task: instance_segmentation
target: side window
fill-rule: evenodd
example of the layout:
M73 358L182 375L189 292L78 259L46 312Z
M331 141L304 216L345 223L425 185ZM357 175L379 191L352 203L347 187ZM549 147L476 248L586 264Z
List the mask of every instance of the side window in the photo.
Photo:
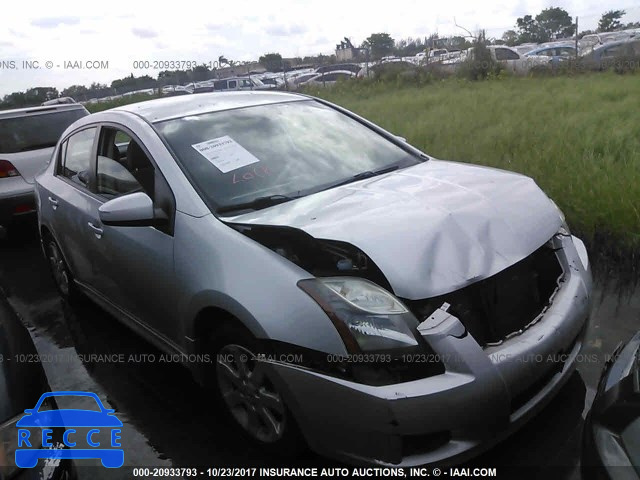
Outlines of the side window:
M561 47L557 49L558 51L558 55L564 57L575 56L575 50L571 48L567 47Z
M509 49L503 48L499 48L495 49L496 60L500 61L503 60L516 60L520 58L518 54Z
M124 131L105 127L101 131L98 147L98 152L96 177L97 194L109 199L139 191L145 191L153 200L155 189L155 170L151 162L136 140L132 138Z
M242 81L242 87L245 88L250 88L254 85L253 84L250 80L246 79L245 79L243 80Z
M237 81L235 80L231 80L229 81L228 82L228 89L233 89L237 88Z
M329 73L331 74L324 75L323 79L321 76L320 80L323 81L336 81L337 79L337 74L333 73Z
M214 89L217 90L223 90L227 88L227 82L225 81L215 81L214 84Z
M84 187L88 187L92 148L95 139L96 127L83 130L71 136L65 143L63 147L62 167L60 171L61 175Z
M623 49L622 46L617 46L611 47L605 50L603 56L603 57L608 58L614 57L619 55L623 53Z

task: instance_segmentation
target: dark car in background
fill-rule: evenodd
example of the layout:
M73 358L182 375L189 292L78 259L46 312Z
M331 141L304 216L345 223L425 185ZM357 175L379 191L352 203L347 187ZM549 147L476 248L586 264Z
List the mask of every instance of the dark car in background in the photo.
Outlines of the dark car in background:
M584 479L624 479L635 480L640 479L640 331L629 342L618 346L605 366L598 385L597 394L586 420L583 436L582 466Z
M47 165L57 141L66 128L77 120L89 114L82 105L76 103L34 107L0 111L0 236L16 217L35 212L35 202L33 192L35 175Z
M582 61L586 68L605 70L612 67L624 69L634 68L640 57L640 40L636 39L631 40L627 39L613 41L585 48L581 54Z

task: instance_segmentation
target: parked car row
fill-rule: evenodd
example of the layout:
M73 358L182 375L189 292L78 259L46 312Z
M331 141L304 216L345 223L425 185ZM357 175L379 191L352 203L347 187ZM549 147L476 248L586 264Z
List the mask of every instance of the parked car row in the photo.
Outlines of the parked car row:
M472 55L472 50L454 50L442 48L436 48L407 57L388 56L374 62L358 62L326 65L315 68L298 68L283 72L250 72L246 75L191 83L187 85L167 85L159 89L163 95L169 96L218 91L283 89L296 90L305 84L326 86L334 84L337 80L372 75L382 65L393 63L399 66L404 65L407 69L435 64L452 71ZM507 70L517 74L528 73L532 68L542 65L556 67L569 59L576 58L576 43L572 38L539 44L527 43L511 47L504 45L494 45L489 47L495 60L503 64ZM578 57L582 59L585 66L591 68L603 68L613 59L623 56L638 56L640 52L640 28L620 31L586 35L578 41ZM144 89L117 95L90 99L84 104L103 103L119 99L132 95L144 94L153 95L157 93L156 89Z

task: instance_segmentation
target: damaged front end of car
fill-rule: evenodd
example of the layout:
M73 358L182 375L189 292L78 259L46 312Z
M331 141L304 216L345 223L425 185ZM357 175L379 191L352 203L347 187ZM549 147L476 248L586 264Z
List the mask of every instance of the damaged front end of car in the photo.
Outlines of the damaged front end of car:
M444 461L454 463L475 455L510 434L542 408L562 386L574 368L581 347L590 306L591 274L585 247L579 239L571 235L563 221L561 227L544 244L506 268L485 278L470 279L466 285L443 294L424 298L407 298L398 294L384 272L366 251L344 240L319 239L296 227L237 223L228 225L304 269L311 277L298 281L298 286L320 306L341 336L348 354L345 358L329 358L320 352L304 352L302 365L272 364L289 389L297 419L306 426L309 444L316 450L347 461L394 465L417 465ZM309 401L309 396L320 399L328 396L341 404L358 404L359 408L327 413L321 401ZM337 439L331 432L348 427L349 434ZM271 342L271 348L289 351L291 346Z

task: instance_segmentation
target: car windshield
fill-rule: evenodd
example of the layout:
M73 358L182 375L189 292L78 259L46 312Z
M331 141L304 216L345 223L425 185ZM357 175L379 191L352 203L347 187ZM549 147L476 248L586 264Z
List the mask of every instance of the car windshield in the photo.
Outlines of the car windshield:
M394 166L401 168L419 163L424 160L398 146L358 121L330 107L313 100L307 100L251 107L179 118L157 123L156 127L168 143L211 209L229 211L236 205L248 203L271 196L277 196L283 200L306 195L363 177L363 173L371 175Z
M18 117L0 119L0 153L8 154L33 150L55 146L60 137L69 125L88 114L83 108L52 111L47 113L29 114Z

